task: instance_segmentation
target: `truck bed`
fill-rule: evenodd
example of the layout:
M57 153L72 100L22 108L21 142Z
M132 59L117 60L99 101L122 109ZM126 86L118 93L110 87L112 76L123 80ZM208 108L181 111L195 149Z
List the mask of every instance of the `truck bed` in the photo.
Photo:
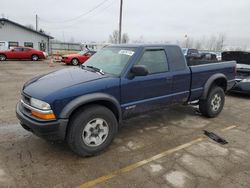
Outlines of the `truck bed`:
M204 64L204 62L199 64L198 63L195 65L189 66L192 74L191 83L191 87L190 91L191 95L189 99L190 101L198 99L201 96L204 89L204 86L210 77L216 74L218 74L218 70L220 70L220 74L224 74L229 84L227 85L233 84L235 80L234 79L235 68L236 62L234 61L228 61L224 62L215 62L211 63L211 62Z
M187 65L190 66L202 65L207 64L220 63L224 61L210 60L189 60L191 61L187 61Z

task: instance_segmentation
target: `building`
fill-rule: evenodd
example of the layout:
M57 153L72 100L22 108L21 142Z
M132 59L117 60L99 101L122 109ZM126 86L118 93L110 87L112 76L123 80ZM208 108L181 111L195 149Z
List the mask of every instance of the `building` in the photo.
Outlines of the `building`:
M48 53L50 52L50 39L54 38L44 33L42 33L17 23L5 18L0 18L0 42L8 44L8 48L12 47L21 46L31 47L40 50L44 51Z

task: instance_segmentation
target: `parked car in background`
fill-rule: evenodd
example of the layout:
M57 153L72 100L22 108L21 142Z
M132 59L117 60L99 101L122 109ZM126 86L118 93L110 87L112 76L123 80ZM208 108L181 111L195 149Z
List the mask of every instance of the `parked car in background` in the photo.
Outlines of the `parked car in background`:
M20 121L23 128L37 135L50 140L63 140L67 141L71 149L80 156L89 156L97 154L109 146L117 133L119 124L121 121L156 109L160 109L174 103L186 104L190 102L199 100L199 108L202 115L211 118L218 116L223 109L225 97L225 92L233 86L235 82L235 68L236 64L234 61L228 62L209 64L201 64L198 66L188 66L180 48L174 45L111 45L99 51L83 65L78 68L63 69L52 73L34 78L26 83L22 89L22 94L21 101L17 104L16 111L17 116Z
M220 52L215 52L217 60L220 61L222 61L222 53Z
M229 60L234 60L238 63L237 64L236 82L235 86L229 91L234 92L245 93L250 94L250 54L249 52L237 51L229 51L227 52L223 52L222 55L222 60L228 61Z
M5 51L9 49L9 45L8 42L4 41L0 41L0 51Z
M77 54L75 54L63 55L61 61L66 64L71 64L76 66L77 65L82 64L86 61L93 55L97 52L95 51L82 51Z
M182 51L188 62L189 61L197 59L200 59L201 57L201 55L197 49L183 48L182 47Z
M3 61L9 59L30 59L34 61L36 61L40 59L45 59L47 55L45 52L34 49L35 48L26 47L18 46L20 47L15 47L8 50L0 51L0 61Z
M202 52L201 54L200 52L200 57L201 55L200 59L205 60L218 61L217 58L216 54L212 52Z

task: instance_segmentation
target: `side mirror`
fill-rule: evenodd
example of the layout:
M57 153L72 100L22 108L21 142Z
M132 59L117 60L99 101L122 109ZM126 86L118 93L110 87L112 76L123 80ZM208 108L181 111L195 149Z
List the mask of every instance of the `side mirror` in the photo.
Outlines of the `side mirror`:
M11 49L11 52L14 52L14 49Z
M150 73L149 72L146 66L144 65L134 65L131 70L130 72L131 72L133 76L146 76Z

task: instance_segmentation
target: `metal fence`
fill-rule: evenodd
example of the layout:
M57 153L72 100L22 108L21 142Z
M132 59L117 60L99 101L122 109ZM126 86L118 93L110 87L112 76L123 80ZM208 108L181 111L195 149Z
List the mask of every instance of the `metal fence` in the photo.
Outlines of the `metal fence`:
M50 50L52 54L58 54L62 55L68 53L73 53L81 51L83 48L83 46L79 43L71 43L59 42L55 42L51 41L50 46Z

